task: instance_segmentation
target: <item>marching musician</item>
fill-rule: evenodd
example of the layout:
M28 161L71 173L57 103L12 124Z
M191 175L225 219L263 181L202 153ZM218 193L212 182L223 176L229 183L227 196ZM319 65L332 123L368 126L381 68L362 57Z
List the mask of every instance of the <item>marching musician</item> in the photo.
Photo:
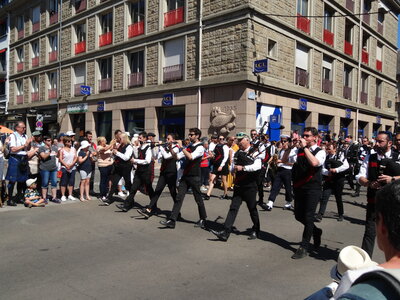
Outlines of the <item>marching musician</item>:
M248 238L250 240L259 238L260 229L260 225L256 199L257 190L257 183L255 177L261 168L262 160L257 151L251 154L252 151L249 137L242 132L236 135L239 142L240 149L234 154L234 170L236 171L236 175L234 183L234 192L232 202L222 231L209 230L222 241L227 241L232 230L233 225L242 202L245 201L247 205L253 224L252 232Z

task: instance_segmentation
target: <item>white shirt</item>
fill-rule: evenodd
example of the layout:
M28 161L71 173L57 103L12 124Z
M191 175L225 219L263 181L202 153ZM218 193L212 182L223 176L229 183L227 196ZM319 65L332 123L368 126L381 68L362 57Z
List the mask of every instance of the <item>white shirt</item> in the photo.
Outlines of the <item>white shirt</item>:
M204 155L204 151L205 151L203 146L201 145L197 147L194 152L191 153L192 159L193 160ZM185 157L184 153L182 151L177 154L178 161L179 160ZM198 142L192 145L195 146L199 144L201 144L201 142Z
M366 156L366 157L361 165L359 173L355 177L358 183L361 177L368 178L368 166L370 155L373 154L372 152L371 154ZM390 151L386 152L384 156L383 156L378 153L377 156L378 161L382 160L384 158L391 158L392 154L392 150L388 150Z
M125 161L127 161L131 159L133 151L133 149L131 145L128 145L126 148L125 153L117 152L115 155Z
M21 135L17 132L14 132L14 133L10 135L10 149L13 147L18 147L22 146L26 143L27 137L25 134ZM21 151L13 152L11 150L11 154L26 155L27 153L27 152L23 150L19 150Z
M169 150L168 153L164 147L160 147L160 152L159 150L157 159L162 159L160 158L167 160L173 158L172 154ZM179 152L179 147L175 146L172 149L173 152L178 154Z
M340 173L346 171L349 167L349 165L344 152L341 152L338 158L338 160L342 162L343 163L340 167L336 168L335 167L336 173ZM328 176L329 174L329 170L325 168L325 164L324 163L322 170L322 175ZM331 155L327 155L326 158L327 159L333 158L335 156L331 157L329 156Z
M220 165L220 167L224 167L224 166L226 163L229 157L229 147L226 145L224 145L223 148L224 157Z
M134 162L135 164L142 165L146 165L150 164L153 156L151 147L150 147L148 143L143 143L140 148L141 149L143 150L144 149L147 147L148 147L145 154L145 159L135 159Z
M214 151L216 144L213 142L212 141L209 145L209 151L212 152Z
M250 172L252 172L260 170L262 167L262 159L257 155L258 153L259 152L255 152L253 157L255 157L253 164L244 166L243 169L243 171ZM249 151L250 147L249 147L244 151L247 153ZM238 151L240 151L239 149Z
M293 164L296 162L297 158L297 153L296 148L292 148L294 149L291 149L288 157L288 161L285 163L278 163L278 165L276 166L281 167L290 170L293 168ZM279 153L279 160L283 160L282 159L286 151L286 149L282 149Z

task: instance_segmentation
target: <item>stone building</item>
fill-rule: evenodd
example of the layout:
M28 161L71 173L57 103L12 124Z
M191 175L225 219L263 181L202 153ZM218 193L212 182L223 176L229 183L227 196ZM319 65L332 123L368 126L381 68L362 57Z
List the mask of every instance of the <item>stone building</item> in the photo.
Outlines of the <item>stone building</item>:
M51 132L73 130L80 134L89 129L97 136L103 135L110 139L115 129L133 132L144 130L155 132L161 139L169 132L174 132L183 137L191 127L200 127L204 134L218 132L228 134L262 127L276 139L280 131L287 134L292 130L302 131L305 126L314 126L324 131L372 137L378 130L393 130L396 119L395 104L396 100L397 16L400 12L400 2L396 0L289 0L271 1L249 0L64 0L29 1L15 0L0 14L10 13L10 98L9 111L27 119L31 132L36 126L36 120L43 120L43 130Z

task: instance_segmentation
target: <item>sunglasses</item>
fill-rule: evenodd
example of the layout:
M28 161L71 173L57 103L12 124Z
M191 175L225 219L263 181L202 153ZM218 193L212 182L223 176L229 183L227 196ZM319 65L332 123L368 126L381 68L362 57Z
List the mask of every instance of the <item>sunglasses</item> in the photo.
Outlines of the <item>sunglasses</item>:
M281 140L281 143L287 143L289 141L285 140Z
M193 133L189 133L188 136L194 136L197 135Z
M219 138L219 140L224 140L224 138Z
M311 137L313 135L309 134L303 134L303 137Z

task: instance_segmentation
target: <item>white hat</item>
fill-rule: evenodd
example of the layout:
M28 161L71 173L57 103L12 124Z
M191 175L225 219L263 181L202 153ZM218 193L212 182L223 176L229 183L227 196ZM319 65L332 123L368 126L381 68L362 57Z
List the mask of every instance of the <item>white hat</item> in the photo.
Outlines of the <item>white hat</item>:
M72 136L75 136L75 133L72 131L67 131L65 134L65 136L70 136L68 137Z
M130 133L129 132L125 132L125 134L129 137L130 137Z
M80 149L84 149L88 147L90 147L91 144L87 141L85 140L83 140L80 145Z
M280 136L281 139L286 139L290 138L290 136L285 134L283 134L281 135Z
M33 178L35 179L30 179L26 180L26 186L29 187L38 180L36 179L38 178Z
M344 248L340 251L338 259L337 265L331 269L331 278L333 279L340 280L345 272L349 270L355 270L377 265L377 263L371 260L371 259L367 252L360 248L356 246L351 245Z

